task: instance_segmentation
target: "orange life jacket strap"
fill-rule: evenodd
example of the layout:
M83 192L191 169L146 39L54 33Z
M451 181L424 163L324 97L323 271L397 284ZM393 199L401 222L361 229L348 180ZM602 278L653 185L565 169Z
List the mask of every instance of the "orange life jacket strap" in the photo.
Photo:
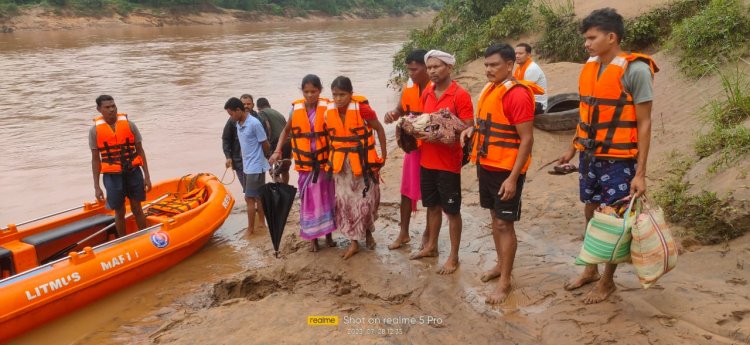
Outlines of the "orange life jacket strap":
M582 130L587 131L592 128L596 130L607 128L611 126L618 128L637 128L637 121L621 121L603 122L597 123L592 125L584 122L578 122Z
M293 127L298 131L291 131L291 133L290 137L293 138L299 138L316 139L324 136L327 134L325 131L313 132L304 133L300 133L300 128L298 127Z
M583 96L579 98L581 102L588 104L592 106L603 105L616 106L631 105L634 103L631 101L624 100L620 99L616 99L598 98L591 96Z
M349 147L333 148L332 150L336 152L352 152L357 153L361 151L361 147L360 146L357 146L353 147ZM374 149L375 145L373 144L368 146L365 149L367 150ZM371 165L374 163L370 163Z
M609 143L609 148L621 150L628 150L638 148L638 143L621 143L617 144L613 143ZM586 139L584 138L576 138L576 141L584 147L587 147L587 143L593 142L595 144L590 148L594 149L605 144L603 141Z
M516 149L520 148L520 143L514 143L503 141L494 141L486 143L488 144L488 145L505 147L510 148L516 148Z

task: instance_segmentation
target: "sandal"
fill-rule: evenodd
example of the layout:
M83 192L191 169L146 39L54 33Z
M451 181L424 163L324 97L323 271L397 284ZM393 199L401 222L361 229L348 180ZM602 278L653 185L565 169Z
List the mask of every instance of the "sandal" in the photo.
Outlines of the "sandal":
M557 175L564 175L579 171L578 170L578 169L575 165L567 163L566 164L558 165L553 167L553 170L547 172L550 174Z

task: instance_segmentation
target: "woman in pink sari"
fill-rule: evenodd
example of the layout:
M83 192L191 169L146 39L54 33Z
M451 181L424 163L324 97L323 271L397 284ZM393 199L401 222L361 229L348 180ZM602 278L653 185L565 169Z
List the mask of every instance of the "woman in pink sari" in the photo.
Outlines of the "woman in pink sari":
M292 151L295 167L299 174L298 185L301 205L300 210L300 238L311 241L310 251L315 252L319 249L317 238L325 235L327 247L336 247L331 234L336 228L334 209L335 195L334 184L331 178L326 173L329 149L329 142L328 135L325 130L325 114L329 101L320 97L322 86L320 79L315 75L310 74L303 78L301 88L304 98L293 102L289 119L279 138L279 145L268 161L273 164L280 159L282 145L287 139L291 139Z

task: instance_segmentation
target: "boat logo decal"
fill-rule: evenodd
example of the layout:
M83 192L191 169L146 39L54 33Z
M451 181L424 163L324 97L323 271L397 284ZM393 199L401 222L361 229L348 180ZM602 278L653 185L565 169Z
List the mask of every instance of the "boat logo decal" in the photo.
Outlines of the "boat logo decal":
M162 231L156 231L150 235L150 239L153 245L158 248L164 248L168 246L169 244L169 236L166 232Z

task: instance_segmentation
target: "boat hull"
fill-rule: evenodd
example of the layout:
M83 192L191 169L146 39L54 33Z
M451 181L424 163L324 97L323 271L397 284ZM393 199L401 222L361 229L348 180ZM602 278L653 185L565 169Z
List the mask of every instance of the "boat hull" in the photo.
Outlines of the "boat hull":
M153 276L177 264L203 247L228 216L234 203L232 197L215 178L202 177L204 185L211 191L208 200L196 209L174 217L149 217L150 227L92 248L87 246L83 251L72 253L67 257L0 281L0 331L0 342L6 341L49 321L64 315L126 287ZM150 197L164 191L168 186L149 193Z

